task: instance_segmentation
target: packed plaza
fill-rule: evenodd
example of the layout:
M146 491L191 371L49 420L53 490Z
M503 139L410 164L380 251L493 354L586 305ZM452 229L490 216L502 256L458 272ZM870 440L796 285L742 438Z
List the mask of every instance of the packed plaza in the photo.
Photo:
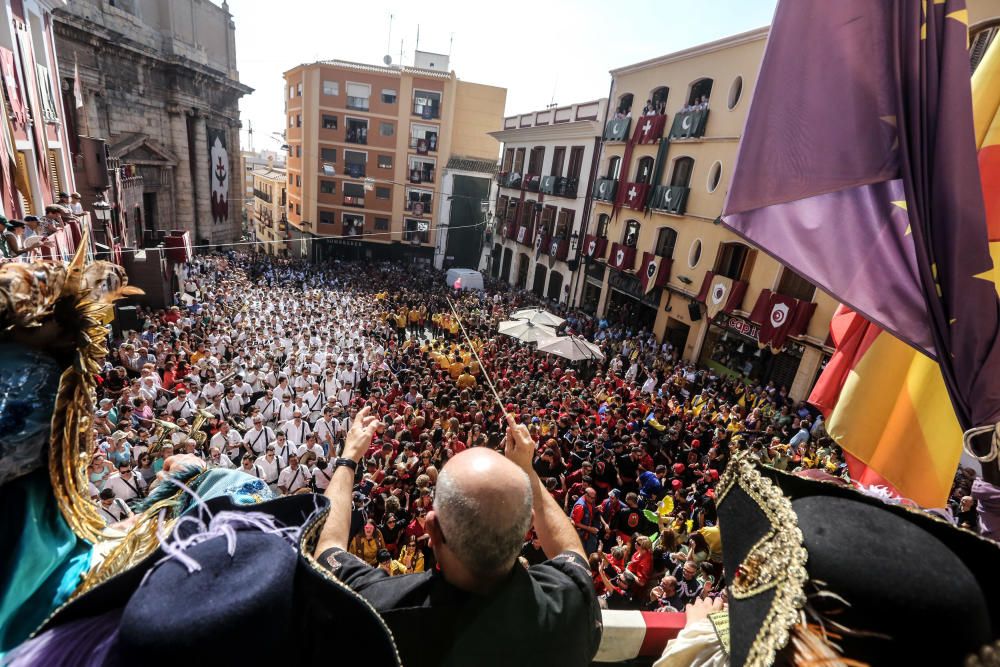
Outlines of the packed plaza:
M0 667L358 663L373 666L879 667L885 665L1000 667L1000 113L1000 0L769 1L740 5L725 36L675 21L657 6L626 34L645 60L615 62L624 14L601 17L607 49L580 51L572 36L537 44L531 67L473 60L452 32L446 53L421 49L420 26L375 2L353 13L350 28L378 47L357 49L338 22L306 22L292 9L258 17L256 3L209 0L0 0L0 638ZM267 45L261 24L297 43L238 52L235 32ZM541 92L551 74L567 78L576 103ZM303 51L319 33L351 61ZM385 9L388 55L367 34ZM496 34L515 34L517 18L499 13L488 24ZM424 48L450 18L424 23Z
M125 519L148 492L165 460L176 454L194 454L209 467L237 469L262 480L274 494L324 493L357 411L368 404L380 420L353 493L350 552L393 575L431 570L435 564L424 523L433 504L437 474L452 456L474 446L502 449L505 411L527 426L536 445L533 468L576 528L588 556L595 589L605 607L678 612L697 599L722 596L726 583L714 500L716 485L733 452L747 451L753 459L783 471L813 470L828 479L849 479L841 450L825 433L820 413L786 397L787 387L749 385L679 360L677 350L625 322L610 322L563 309L565 333L585 336L603 351L603 361L569 362L497 332L498 324L519 308L550 306L498 282L483 291L458 291L435 269L340 261L322 266L260 254L229 252L199 257L186 267L181 306L141 313L141 327L116 338L103 373L95 409L94 452L88 470L91 494L109 524ZM978 530L978 517L970 505L968 472L958 473L950 509L963 525ZM527 567L546 560L536 538L526 533L520 561ZM486 383L488 373L504 404L498 405Z

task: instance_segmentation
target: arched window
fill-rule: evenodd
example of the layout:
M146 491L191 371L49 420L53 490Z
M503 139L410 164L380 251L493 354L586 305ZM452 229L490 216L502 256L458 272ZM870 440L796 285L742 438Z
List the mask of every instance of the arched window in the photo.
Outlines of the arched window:
M648 156L640 159L637 164L637 168L634 183L647 184L651 183L654 165L654 157Z
M608 169L606 177L610 179L616 180L620 177L621 161L621 157L616 156L609 158Z
M634 97L632 93L625 93L619 97L619 101L617 106L616 111L623 116L630 112L633 104Z
M670 186L690 187L690 182L693 169L694 160L690 157L679 157L674 162L673 170L670 181Z
M735 280L741 280L751 272L755 255L755 251L745 244L738 242L729 242L720 245L714 270L715 275L725 276Z
M635 220L630 220L626 222L623 238L623 245L633 247L637 245L639 237L640 227L640 223Z
M688 106L695 106L701 104L707 105L710 99L713 85L713 79L705 77L692 82L687 103Z
M669 227L664 227L659 230L655 251L655 255L666 258L672 258L677 238L677 231Z
M654 114L664 114L667 100L669 92L669 88L665 86L661 86L651 91L649 100L651 109L650 109L649 113Z
M597 238L607 238L610 221L610 216L607 214L600 214L597 225L596 234Z

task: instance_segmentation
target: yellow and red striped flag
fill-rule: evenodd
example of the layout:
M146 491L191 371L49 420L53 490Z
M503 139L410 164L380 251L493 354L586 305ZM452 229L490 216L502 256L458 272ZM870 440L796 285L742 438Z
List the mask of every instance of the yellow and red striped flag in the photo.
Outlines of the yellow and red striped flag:
M837 350L809 398L827 416L826 429L848 454L852 477L864 483L890 485L901 495L927 507L945 506L962 450L962 432L937 363L843 306L830 325ZM972 78L972 95L979 168L986 211L994 283L1000 285L1000 93L1000 40L994 40Z

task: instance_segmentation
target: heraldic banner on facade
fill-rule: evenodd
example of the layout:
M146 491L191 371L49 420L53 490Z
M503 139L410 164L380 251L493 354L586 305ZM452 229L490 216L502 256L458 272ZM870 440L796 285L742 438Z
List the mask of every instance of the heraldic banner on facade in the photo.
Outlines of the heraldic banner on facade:
M213 220L217 223L225 222L228 218L229 168L229 159L226 133L220 129L207 128L207 135L209 147L211 207Z

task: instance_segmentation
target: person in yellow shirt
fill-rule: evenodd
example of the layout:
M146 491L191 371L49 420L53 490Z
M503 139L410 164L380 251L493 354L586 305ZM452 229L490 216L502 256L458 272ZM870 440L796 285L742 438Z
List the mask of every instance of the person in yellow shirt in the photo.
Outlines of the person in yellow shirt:
M469 364L470 372L474 378L478 378L482 371L481 367L479 363L476 359L472 359Z
M415 336L419 334L419 328L420 312L418 308L413 307L408 310L408 319L411 335Z
M458 379L465 369L465 366L458 355L455 355L452 362L449 367L449 373L452 379L457 381Z
M457 386L461 389L468 389L476 386L477 382L476 378L470 373L470 369L467 365L456 381Z
M397 334L400 339L401 340L405 338L406 331L407 319L405 308L395 315L395 322L397 330Z
M407 568L399 561L393 559L389 550L383 548L377 553L378 568L382 569L390 576L396 576L407 573Z
M460 325L456 318L450 318L449 325L449 332L452 338L457 337L460 330Z

